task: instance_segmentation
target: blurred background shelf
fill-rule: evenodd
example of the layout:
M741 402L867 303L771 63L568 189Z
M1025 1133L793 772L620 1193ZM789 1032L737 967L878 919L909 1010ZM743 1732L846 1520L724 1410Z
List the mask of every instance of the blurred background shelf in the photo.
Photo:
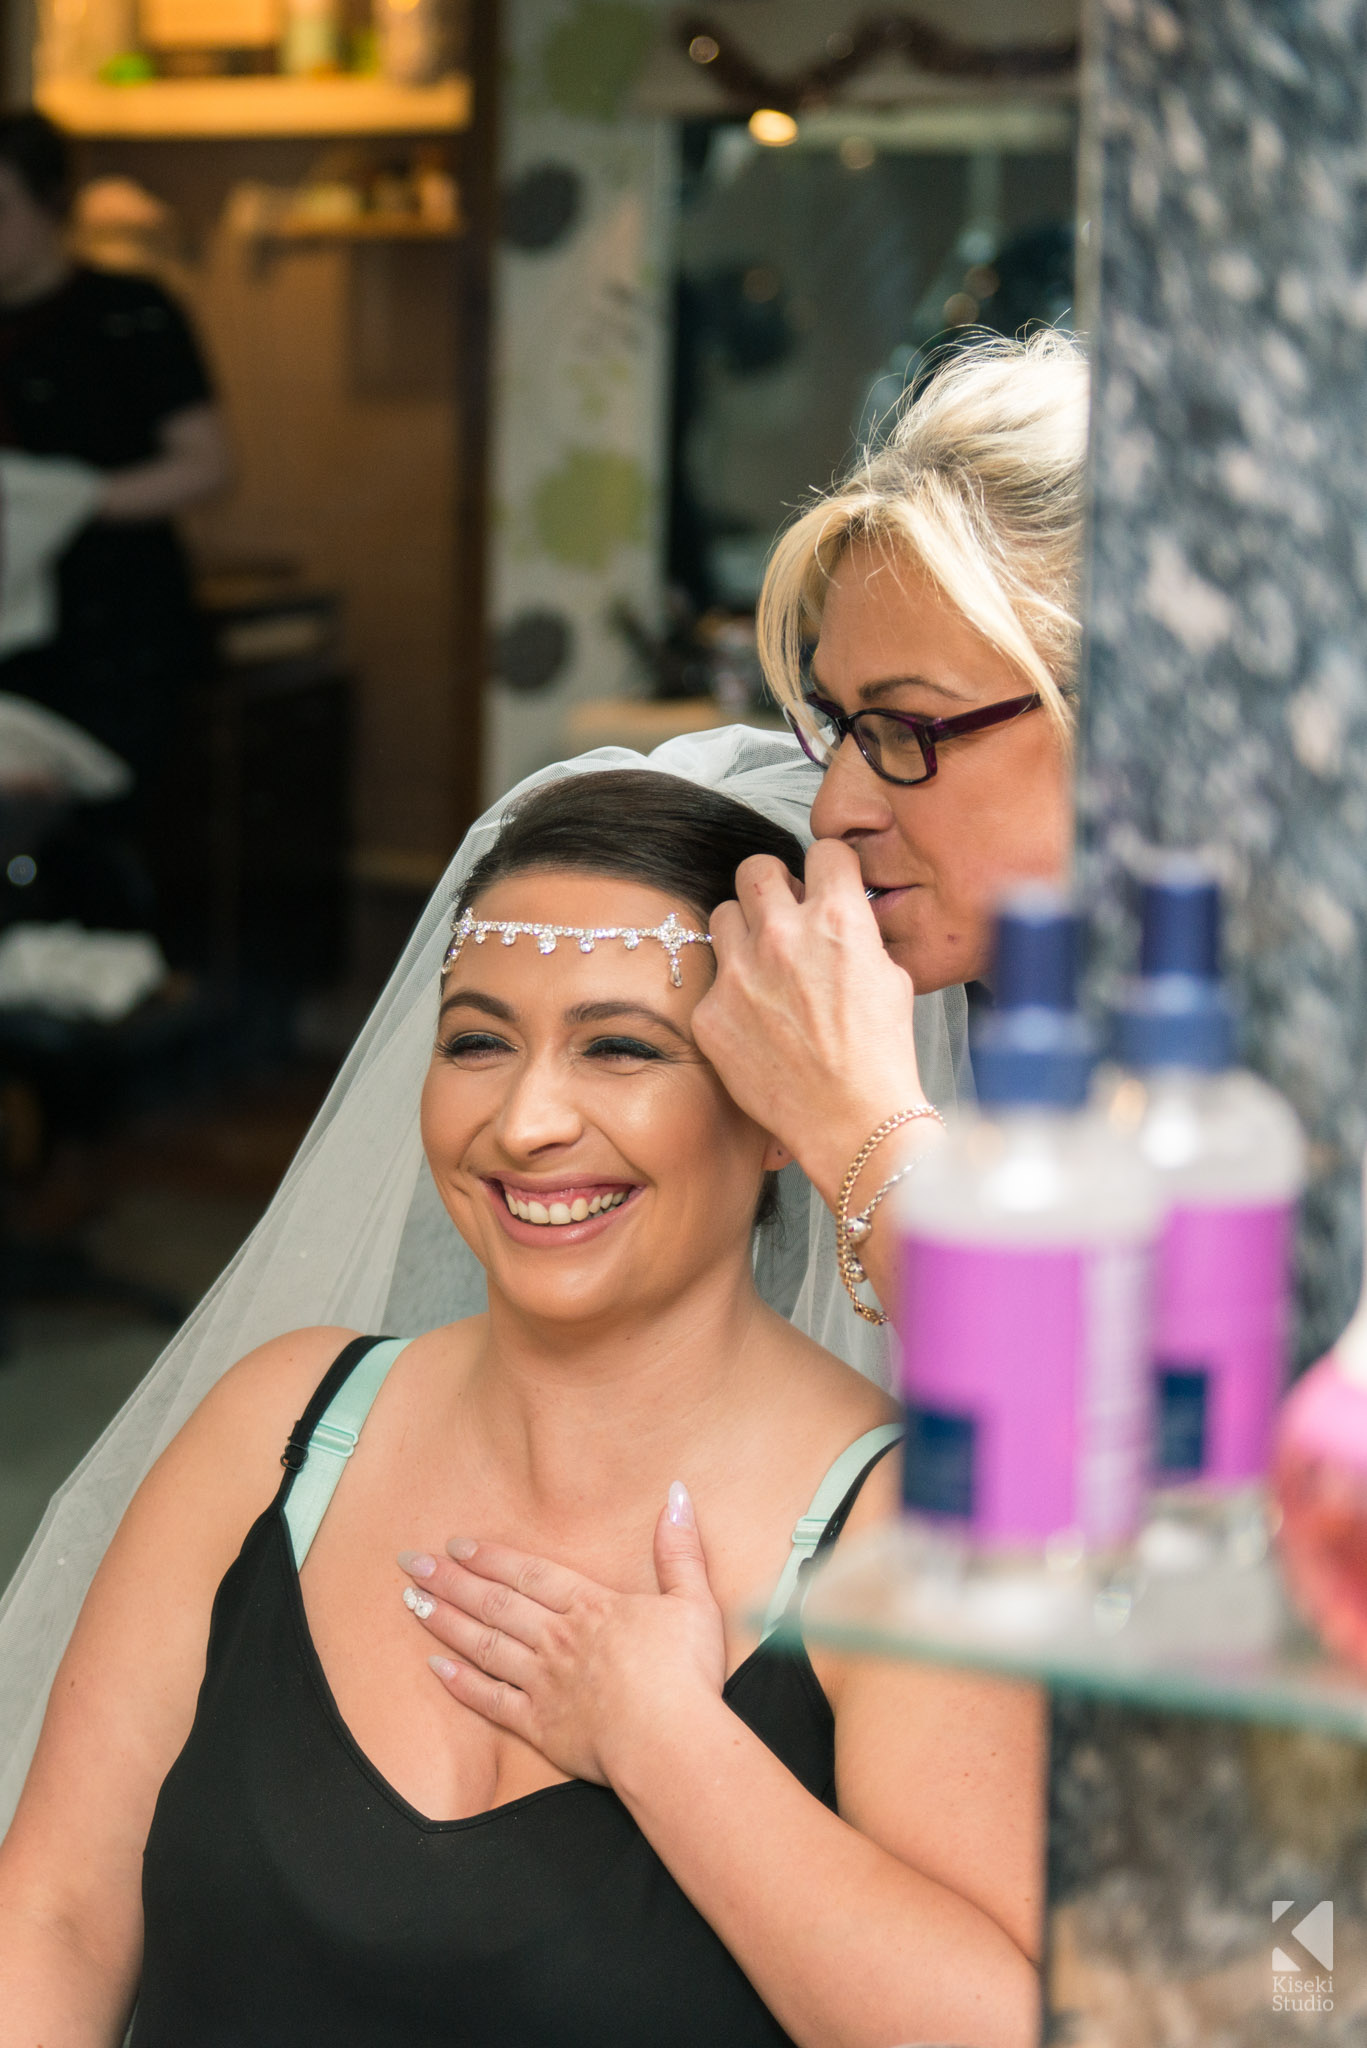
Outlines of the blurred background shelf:
M1367 1744L1367 1678L1329 1660L1288 1609L1270 1567L1270 1598L1280 1612L1275 1648L1256 1652L1219 1651L1193 1629L1187 1650L1157 1653L1123 1629L1082 1642L974 1640L966 1629L942 1630L919 1623L910 1615L914 1570L903 1531L880 1530L850 1541L830 1567L815 1576L799 1628L782 1623L777 1639L852 1655L875 1655L977 1670L1039 1682L1057 1693L1118 1702L1134 1708L1221 1718L1337 1736Z
M364 216L352 221L311 221L305 217L258 228L253 232L258 241L291 244L327 242L335 243L358 242L454 242L464 230L458 222L440 224L402 215Z
M564 723L564 744L571 752L611 744L647 751L671 739L737 723L763 730L784 730L783 720L776 708L731 708L710 697L662 700L621 697L583 700L569 710Z
M40 109L72 135L94 138L230 138L431 134L465 129L471 119L471 82L464 74L454 74L426 87L406 87L372 76L311 79L271 76L164 79L118 85L80 78L51 79L37 87L35 98Z

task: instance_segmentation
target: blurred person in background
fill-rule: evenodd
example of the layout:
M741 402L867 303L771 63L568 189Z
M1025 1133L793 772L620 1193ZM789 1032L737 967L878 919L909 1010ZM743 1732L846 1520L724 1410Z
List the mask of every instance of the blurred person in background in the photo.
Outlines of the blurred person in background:
M0 116L0 550L0 695L10 714L0 744L0 794L7 859L0 869L0 923L158 933L158 782L181 723L185 691L209 669L208 638L195 605L190 568L172 517L223 490L230 472L227 442L211 383L186 316L157 283L143 276L90 268L73 258L66 230L73 172L66 140L49 121L32 111ZM89 1057L63 1057L45 1021L36 1045L21 1034L14 1058L36 1103L42 1173L25 1184L19 1234L72 1255L62 1284L84 1284L69 1234L102 1198L93 1159ZM95 740L117 757L99 795L63 784L15 792L15 731L25 732L24 715L67 720L58 752ZM107 1107L109 1087L92 1092Z
M181 691L207 667L207 645L173 516L222 492L230 478L229 448L212 386L190 325L176 303L150 278L93 269L72 260L65 235L72 169L63 134L40 114L25 111L0 118L0 448L87 464L102 480L92 514L56 559L57 615L54 637L0 659L0 688L61 713L121 755L145 793L172 732Z

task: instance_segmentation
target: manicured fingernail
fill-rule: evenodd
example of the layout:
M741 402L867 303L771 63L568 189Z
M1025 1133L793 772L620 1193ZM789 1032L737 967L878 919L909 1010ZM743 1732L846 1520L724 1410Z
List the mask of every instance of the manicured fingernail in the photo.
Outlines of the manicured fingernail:
M668 1499L668 1520L677 1527L692 1529L695 1525L695 1517L691 1498L685 1485L681 1482L676 1481L670 1484Z
M429 1656L428 1662L431 1669L443 1680L449 1680L456 1675L457 1667L451 1660L439 1655Z
M436 1568L436 1561L430 1554L419 1552L400 1552L397 1558L398 1565L412 1577L425 1580L431 1576Z
M446 1548L449 1555L453 1558L459 1560L465 1560L473 1556L478 1546L475 1541L468 1539L457 1539L453 1538L447 1542Z
M420 1620L428 1618L435 1612L436 1602L430 1597L420 1592L412 1586L404 1587L402 1596L404 1605Z

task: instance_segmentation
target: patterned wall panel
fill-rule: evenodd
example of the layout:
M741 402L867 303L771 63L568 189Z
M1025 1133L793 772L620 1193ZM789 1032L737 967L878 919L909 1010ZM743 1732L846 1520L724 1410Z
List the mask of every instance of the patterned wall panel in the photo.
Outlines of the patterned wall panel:
M1367 5L1358 0L1299 6L1261 0L1093 0L1088 105L1097 374L1083 821L1095 886L1143 842L1214 845L1225 859L1232 886L1231 938L1251 1060L1292 1096L1311 1133L1315 1174L1302 1250L1305 1354L1324 1347L1351 1308L1358 1254L1357 1173L1367 1129L1367 459L1367 125ZM1107 941L1114 962L1124 938L1113 912Z
M625 647L609 622L613 605L624 600L650 620L658 614L666 415L668 270L671 228L673 131L668 123L630 114L630 90L658 32L661 8L644 0L511 0L505 11L506 64L502 159L504 233L496 273L493 597L497 674L492 680L485 786L491 796L560 753L563 715L573 701L637 688Z

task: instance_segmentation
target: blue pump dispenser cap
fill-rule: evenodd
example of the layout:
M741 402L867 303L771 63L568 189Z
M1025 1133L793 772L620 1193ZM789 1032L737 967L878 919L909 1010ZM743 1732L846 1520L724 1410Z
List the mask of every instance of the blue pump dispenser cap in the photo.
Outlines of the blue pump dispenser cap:
M1091 1035L1076 1003L1082 923L1062 892L1043 885L1032 885L1009 896L998 918L993 984L994 1006L974 1035L973 1072L979 1101L989 1106L1030 1105L1075 1109L1085 1102L1094 1057Z
M1123 1063L1140 1071L1163 1067L1184 1067L1213 1072L1229 1068L1234 1057L1232 1012L1220 978L1220 896L1218 880L1207 863L1195 856L1181 854L1165 857L1142 887L1140 975L1128 985L1116 1017L1116 1050Z
M1140 972L1143 977L1176 974L1207 980L1220 979L1221 904L1218 881L1209 865L1197 855L1179 853L1162 856L1144 884L1141 900L1141 939Z

